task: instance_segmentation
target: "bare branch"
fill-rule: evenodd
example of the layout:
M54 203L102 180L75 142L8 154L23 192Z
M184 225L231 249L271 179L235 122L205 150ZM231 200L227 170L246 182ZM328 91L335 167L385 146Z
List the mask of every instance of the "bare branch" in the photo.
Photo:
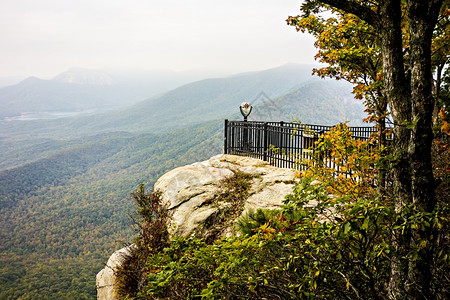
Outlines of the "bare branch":
M319 0L319 2L329 5L333 7L355 15L374 27L377 27L377 19L378 21L377 15L370 7L361 4L356 1L348 0Z

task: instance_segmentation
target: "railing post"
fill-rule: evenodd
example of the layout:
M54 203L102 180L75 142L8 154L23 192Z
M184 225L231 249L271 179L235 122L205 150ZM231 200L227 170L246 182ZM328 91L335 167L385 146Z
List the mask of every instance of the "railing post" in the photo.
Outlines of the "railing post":
M249 151L248 131L248 128L247 117L244 117L243 136L243 140L244 144L243 147L244 151L248 153Z
M285 122L281 121L278 123L280 124L279 137L279 153L283 155L284 150L284 123Z
M268 143L268 126L267 122L264 122L264 127L263 131L264 135L263 152L263 159L264 161L268 161L267 157Z
M224 154L228 154L228 119L225 119L224 124Z

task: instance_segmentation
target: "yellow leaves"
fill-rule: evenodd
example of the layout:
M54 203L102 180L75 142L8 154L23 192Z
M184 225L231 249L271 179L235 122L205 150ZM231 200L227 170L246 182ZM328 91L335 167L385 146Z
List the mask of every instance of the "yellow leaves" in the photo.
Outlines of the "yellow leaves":
M314 275L314 277L318 277L320 274L320 270L317 270Z
M262 233L262 237L268 240L271 240L275 237L273 236L277 231L277 230L271 227L269 223L268 222L264 224L257 228L257 232Z
M327 192L330 194L334 194L335 190L334 189L330 184L328 187L327 185Z
M447 120L448 118L447 113L445 108L441 108L439 112L439 114L440 118L444 121L449 121Z
M262 232L269 233L273 233L277 231L273 228L271 228L269 223L264 223L266 224L261 225L258 229L262 231Z
M423 249L426 248L428 243L427 244L427 240L422 240L419 246L419 247Z
M241 241L239 240L236 241L232 243L233 246L237 246L241 244Z
M447 113L446 108L441 108L439 115L442 121L441 132L446 134L449 135L450 135L450 122L448 115L448 111Z
M446 134L449 135L450 135L450 123L445 121L444 121L442 126L441 127L441 132Z
M366 184L373 182L377 173L373 168L380 156L378 152L380 148L371 146L370 141L356 140L352 138L352 133L347 125L343 124L339 124L323 135L322 141L316 146L328 154L324 165L314 165L307 170L310 177L320 178L320 182L327 182L327 192L336 196L352 196L352 199L366 193L375 193L374 188L372 184Z
M154 274L158 273L163 269L160 268L156 268L158 269L153 269L149 270L149 273Z

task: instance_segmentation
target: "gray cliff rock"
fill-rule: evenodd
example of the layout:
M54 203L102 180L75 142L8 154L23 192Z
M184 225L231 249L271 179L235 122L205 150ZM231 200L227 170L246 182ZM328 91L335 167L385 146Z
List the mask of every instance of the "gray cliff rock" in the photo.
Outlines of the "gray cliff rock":
M116 299L114 292L114 288L115 272L119 266L123 263L124 260L131 252L133 245L118 250L111 255L105 267L96 275L96 279L97 299L108 300L112 300Z
M154 191L161 193L162 200L168 207L171 212L170 229L172 235L188 236L209 217L228 203L218 203L214 206L206 205L214 196L220 193L222 188L222 180L233 175L235 170L254 175L248 198L245 204L244 212L248 210L261 208L270 209L276 209L280 207L285 196L292 192L294 171L271 166L266 162L254 158L229 155L218 155L208 160L177 168L165 174L155 183Z
M170 212L169 228L171 236L190 236L198 228L230 203L216 203L212 206L210 201L223 191L223 180L238 171L253 175L249 195L244 204L243 210L240 215L251 209L255 210L259 208L268 209L279 209L286 195L292 192L295 174L293 170L274 167L263 161L254 158L230 155L218 155L208 160L177 168L166 173L155 183L154 191L161 193L162 202L167 205ZM129 248L123 248L112 255L108 264L97 276L98 299L113 299L114 270L122 261L123 254L129 253ZM224 232L228 235L233 234L231 227Z

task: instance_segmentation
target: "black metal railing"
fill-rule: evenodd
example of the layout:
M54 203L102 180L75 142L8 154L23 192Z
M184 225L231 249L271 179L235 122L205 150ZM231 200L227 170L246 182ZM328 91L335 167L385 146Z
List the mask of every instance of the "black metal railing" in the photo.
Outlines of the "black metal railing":
M316 147L316 143L319 139L321 134L330 130L333 126L311 125L287 122L234 121L225 120L224 143L224 153L246 156L257 158L270 162L271 165L283 168L292 168L302 170L307 168L306 161L311 160ZM355 139L365 140L369 138L372 133L377 130L373 127L349 127Z

